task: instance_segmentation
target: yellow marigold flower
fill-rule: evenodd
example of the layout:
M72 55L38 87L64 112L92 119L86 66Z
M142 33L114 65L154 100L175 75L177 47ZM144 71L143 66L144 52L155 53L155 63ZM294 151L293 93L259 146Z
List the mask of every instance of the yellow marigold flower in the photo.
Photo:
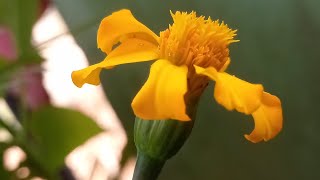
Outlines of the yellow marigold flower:
M96 85L100 84L99 74L102 68L109 69L122 64L156 60L151 67L149 78L133 100L132 107L136 116L146 120L165 119L174 119L184 121L190 120L187 110L187 105L192 99L201 95L210 79L215 81L214 97L217 102L229 110L235 110L254 117L255 127L251 134L244 136L252 142L266 141L278 134L282 128L282 111L280 99L264 91L262 84L251 84L225 72L230 62L228 45L239 40L234 40L237 31L231 29L225 24L218 21L213 21L202 16L197 17L195 12L188 13L182 12L171 13L173 19L173 23L158 36L143 24L136 20L129 10L120 10L104 18L100 25L97 36L98 47L108 55L102 62L72 73L72 79L75 85L79 87L86 83Z

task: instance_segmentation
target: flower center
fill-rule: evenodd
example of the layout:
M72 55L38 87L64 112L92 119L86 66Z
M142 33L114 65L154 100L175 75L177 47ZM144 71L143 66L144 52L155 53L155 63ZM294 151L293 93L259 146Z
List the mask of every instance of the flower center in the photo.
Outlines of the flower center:
M212 21L209 16L208 20L203 16L197 17L195 12L187 13L178 11L174 14L170 12L173 19L173 24L169 26L169 28L160 33L160 43L159 47L160 51L160 57L170 61L177 66L186 65L188 66L188 91L185 97L187 102L194 98L199 98L208 83L208 77L200 76L195 73L193 65L196 65L204 68L209 67L214 67L219 71L228 60L229 58L229 52L228 45L239 40L233 40L236 34L236 30L231 29L225 24L218 21Z
M160 33L160 57L170 60L176 65L186 65L188 66L197 65L205 68L211 66L219 70L229 58L229 51L228 47L230 43L239 41L233 39L235 35L236 30L229 29L227 25L218 21L213 21L209 18L205 20L204 16L196 17L196 13L192 12L189 14L185 12L181 12L177 11L174 15L171 11L174 23L167 29Z

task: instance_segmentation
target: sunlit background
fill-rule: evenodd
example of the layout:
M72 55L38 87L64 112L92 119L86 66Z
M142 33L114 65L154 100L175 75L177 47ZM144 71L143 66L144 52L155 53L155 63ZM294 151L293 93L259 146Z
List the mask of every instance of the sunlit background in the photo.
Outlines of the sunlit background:
M192 134L178 154L168 161L158 179L250 179L273 180L296 179L320 179L320 155L320 120L318 115L320 107L320 89L319 80L320 56L318 52L320 48L320 0L272 0L266 1L244 0L202 0L165 2L158 0L151 1L143 0L106 1L74 0L0 0L0 162L0 179L80 179L86 180L115 179L131 179L135 162L136 152L133 140L134 115L130 107L131 101L148 76L150 63L130 64L117 67L101 73L102 85L98 87L87 85L80 89L74 86L70 76L71 72L102 60L105 55L97 48L96 33L101 19L114 11L125 8L130 9L137 18L156 33L167 28L171 22L170 10L195 11L199 14L222 20L237 32L240 42L232 44L230 48L231 62L228 72L254 83L263 83L266 90L278 96L282 101L284 120L284 128L278 136L270 141L256 144L247 141L243 136L252 130L253 124L251 117L235 112L229 112L215 102L212 96L213 84L209 85L200 102L196 121Z

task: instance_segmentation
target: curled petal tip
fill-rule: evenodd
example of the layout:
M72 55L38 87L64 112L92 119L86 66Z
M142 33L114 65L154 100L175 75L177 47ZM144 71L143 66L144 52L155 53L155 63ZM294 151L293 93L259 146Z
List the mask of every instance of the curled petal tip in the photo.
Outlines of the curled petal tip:
M78 88L80 88L86 83L94 85L99 85L100 83L100 77L101 68L97 67L94 65L93 65L81 70L73 71L71 75L72 81Z
M158 45L158 36L147 27L141 23L132 15L131 11L126 9L122 9L122 10L115 12L108 16L103 19L100 24L97 35L97 43L98 47L104 52L108 54L112 51L114 45L123 40L133 38L137 38L145 40Z
M73 85L75 85L79 88L81 88L82 87L84 83L81 79L83 78L80 77L80 73L77 71L73 71L71 75L72 82L75 84Z
M249 135L245 135L245 138L252 142L256 143L262 141L262 140L267 141L268 141L273 138L282 130L283 118L282 111L281 102L279 98L275 96L265 92L263 92L262 100L262 104L259 108L259 109L252 113L253 119L254 117L255 126L254 130Z
M253 143L257 143L261 141L263 139L251 137L250 135L246 134L243 136L249 141Z

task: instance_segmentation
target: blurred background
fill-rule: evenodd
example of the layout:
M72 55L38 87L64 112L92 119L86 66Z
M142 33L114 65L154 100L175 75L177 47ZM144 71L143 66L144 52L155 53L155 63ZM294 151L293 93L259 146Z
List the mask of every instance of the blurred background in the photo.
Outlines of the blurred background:
M230 50L232 62L227 72L254 83L262 83L267 91L278 96L282 101L284 120L283 130L275 139L253 145L242 136L252 131L254 125L251 117L235 112L227 111L213 100L213 84L209 85L200 102L197 119L191 136L178 154L168 161L158 179L259 179L263 180L304 179L320 179L320 123L319 119L320 99L319 71L320 65L320 10L320 0L272 0L266 1L244 0L198 0L165 2L158 0L129 0L117 1L95 0L0 0L0 167L0 179L131 179L136 155L133 138L134 115L130 107L131 101L148 76L150 63L128 64L101 73L102 85L97 87L86 85L80 90L73 85L70 76L71 72L102 60L105 56L96 46L96 33L101 19L119 9L129 8L137 18L156 33L167 28L172 21L169 11L196 11L198 15L203 15L222 20L233 29L237 29L240 42L231 45Z

